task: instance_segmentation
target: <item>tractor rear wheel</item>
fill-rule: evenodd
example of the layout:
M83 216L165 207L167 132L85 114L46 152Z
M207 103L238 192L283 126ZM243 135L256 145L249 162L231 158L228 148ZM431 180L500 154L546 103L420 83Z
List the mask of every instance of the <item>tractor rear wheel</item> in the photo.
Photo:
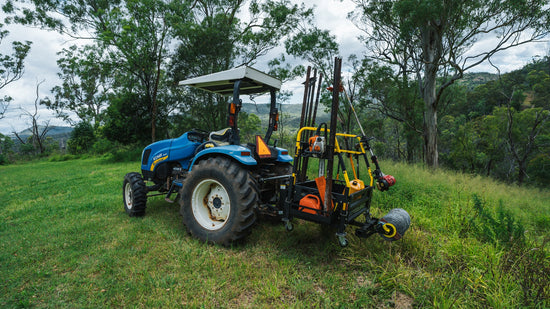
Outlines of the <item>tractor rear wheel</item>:
M257 187L254 180L244 168L229 159L228 158L210 158L193 167L186 180L181 191L180 212L183 217L183 222L190 234L202 241L227 246L243 239L249 234L256 219L254 210L258 203Z
M137 216L143 216L145 213L147 198L147 188L141 174L134 172L125 175L123 183L123 197L124 207L127 214L132 217Z

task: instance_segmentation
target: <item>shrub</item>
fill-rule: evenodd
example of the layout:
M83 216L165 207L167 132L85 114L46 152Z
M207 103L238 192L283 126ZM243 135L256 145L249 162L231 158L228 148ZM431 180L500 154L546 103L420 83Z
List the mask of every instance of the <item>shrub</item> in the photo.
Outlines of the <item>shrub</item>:
M480 240L487 242L508 246L515 245L521 245L525 243L525 229L521 222L517 221L511 213L502 207L502 200L496 212L496 217L488 210L483 201L477 194L473 194L475 215L470 220L470 228Z
M74 154L80 154L88 152L92 147L96 139L93 128L91 124L83 121L76 125L75 129L71 132L71 136L67 144L69 153Z
M106 154L104 157L108 162L130 162L139 161L141 157L142 149L138 147L128 147L130 148L124 147L126 148L118 148Z
M114 143L105 138L100 138L94 143L92 147L92 151L96 154L104 154L109 152L113 152L118 146Z

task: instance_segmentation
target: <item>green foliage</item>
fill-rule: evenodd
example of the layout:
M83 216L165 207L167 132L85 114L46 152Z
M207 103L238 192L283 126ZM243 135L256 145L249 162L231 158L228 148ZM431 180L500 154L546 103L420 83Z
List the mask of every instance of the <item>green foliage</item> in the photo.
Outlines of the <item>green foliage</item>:
M271 1L250 1L247 12L242 12L246 7L242 1L223 1L205 1L195 6L193 12L193 21L175 28L174 34L179 43L176 50L170 69L173 80L180 80L225 70L244 64L253 64L259 58L275 47L280 45L303 25L310 21L312 12L304 7L292 3L288 0ZM186 91L179 101L181 114L175 117L176 132L183 132L191 128L196 128L208 130L218 130L226 126L227 99L219 96L194 90ZM280 61L273 61L271 65L271 72L284 78L301 71L283 65Z
M143 147L132 145L113 149L108 153L103 156L103 160L110 163L128 162L132 162L139 161L141 157Z
M546 153L541 153L539 154L529 161L527 173L530 176L529 181L531 183L544 188L550 183L550 151L546 151ZM550 140L550 136L546 136L547 144Z
M484 241L509 247L514 246L523 246L525 243L525 228L513 215L510 211L505 210L502 205L502 201L497 209L496 216L489 211L481 198L475 193L473 197L475 214L470 219L468 228L472 230L475 235Z
M301 58L314 65L324 77L325 84L329 85L333 74L333 59L339 54L339 47L336 41L336 37L327 30L323 30L316 28L307 29L298 33L285 42L285 48L287 53L295 57Z
M17 41L12 41L12 55L5 55L0 53L0 89L11 83L20 79L24 71L24 60L27 56L30 50L32 42L26 40L24 43ZM0 22L0 44L7 37L9 33L7 30L3 30L4 24ZM5 99L0 98L0 102ZM3 116L3 111L0 115Z
M391 118L394 122L389 130L381 130L377 136L386 142L393 140L392 147L395 154L389 157L397 160L404 159L411 163L422 157L422 145L421 134L418 133L422 131L422 102L418 96L418 88L414 81L410 80L406 74L400 75L395 73L391 67L387 66L365 59L361 64L361 68L358 77L364 77L359 84L358 107L374 110L369 114L367 118L376 117L375 115L380 113L385 116Z
M419 94L424 102L423 119L424 155L427 164L433 167L438 167L438 138L437 115L441 108L442 94L452 85L463 77L465 72L487 60L496 53L525 43L539 40L547 35L550 13L546 8L547 0L519 1L510 0L468 1L412 0L376 1L354 0L358 8L350 14L351 18L365 33L363 40L375 59L387 65L397 67L399 74L415 76L420 90ZM477 39L488 34L493 34L496 39L492 45L477 53L472 48ZM518 103L522 94L518 92L513 103Z
M92 147L92 152L96 154L104 154L109 152L112 151L118 147L117 143L112 142L109 140L105 138L98 138L94 143Z
M9 163L9 161L6 155L2 153L1 155L0 153L0 165L4 165Z
M527 80L530 85L534 95L534 98L532 102L533 106L538 107L544 108L548 110L550 109L550 76L547 72L540 70L533 70L528 73Z
M262 135L266 133L261 131L261 125L260 127L261 122L260 118L255 114L251 113L241 112L238 119L240 131L241 140L243 143L250 142L255 142L254 137L257 135Z
M54 111L58 117L63 119L69 122L73 121L67 112L73 112L81 121L93 123L96 128L101 122L101 111L108 103L108 91L112 90L113 82L112 73L113 75L112 60L108 58L104 49L94 45L89 45L79 48L74 45L57 53L61 57L56 61L61 72L58 75L62 81L62 84L53 88L52 92L55 96L55 100L46 99L41 101L41 104Z
M76 125L74 129L71 133L70 138L67 143L68 151L72 154L80 154L85 153L92 149L92 146L96 140L93 127L90 123L82 121Z
M527 183L542 186L547 182L546 155L550 150L548 142L550 134L550 112L545 106L546 98L544 90L538 87L545 84L548 74L548 57L543 60L536 61L519 70L503 75L497 80L481 85L466 93L467 100L464 102L451 97L445 110L448 114L440 118L440 157L443 164L454 169L493 176L498 179L521 184ZM466 84L462 84L466 88L471 88Z
M12 50L11 55L0 53L0 90L9 84L18 80L21 78L24 72L24 60L29 53L32 42L26 40L24 43L17 41L12 41ZM0 97L0 119L2 119L7 111L12 98L8 96ZM7 37L9 33L7 30L3 30L4 24L0 21L0 47L5 50L5 45L2 45L2 41ZM6 5L5 11L9 11L10 9L8 5Z
M0 133L0 165L4 165L10 163L9 157L13 154L13 150L14 144L13 140L11 138Z
M110 105L105 112L105 123L101 130L103 135L108 139L112 141L124 144L140 143L144 143L150 139L149 131L151 119L145 103L141 102L139 96L134 94L125 94L127 95L114 98Z

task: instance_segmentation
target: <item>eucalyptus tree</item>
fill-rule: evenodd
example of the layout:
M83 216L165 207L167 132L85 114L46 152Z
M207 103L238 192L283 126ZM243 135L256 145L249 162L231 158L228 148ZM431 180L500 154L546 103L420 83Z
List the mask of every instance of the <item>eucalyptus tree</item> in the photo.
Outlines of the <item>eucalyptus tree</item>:
M285 48L287 53L293 56L306 60L315 66L330 84L330 79L333 75L334 58L339 55L339 47L336 41L336 37L327 30L320 29L316 27L312 27L311 29L305 29L292 36L291 39L285 42Z
M518 111L509 106L507 107L500 107L495 109L492 115L486 117L486 121L493 121L501 134L501 138L505 141L507 153L511 156L511 166L510 170L517 172L517 184L522 185L529 176L527 173L529 162L532 159L539 153L542 147L540 143L544 138L547 142L550 131L550 111L542 108L528 108L522 111Z
M192 8L193 22L174 25L175 35L177 46L172 62L172 78L176 81L191 77L208 74L242 65L254 65L261 58L265 59L265 68L270 59L266 59L270 51L283 44L294 33L309 26L314 13L303 5L294 4L288 0L235 0L217 0L213 1L197 0ZM206 129L214 129L224 125L226 109L226 102L224 98L208 93L200 93L190 89L184 89L185 93L182 97L180 106L181 116L188 127L193 126ZM281 73L282 71L273 70L272 73Z
M24 60L28 55L32 43L29 41L22 42L18 41L11 42L12 48L12 54L4 54L0 53L0 90L7 86L7 85L20 79L24 72ZM6 112L12 99L11 97L5 95L0 98L0 119L4 118ZM3 30L4 24L0 23L0 47L2 43L8 35L10 31Z
M107 54L110 59L115 59L114 66L117 70L117 84L120 88L115 91L129 92L140 97L140 101L145 104L150 116L151 140L156 141L157 120L160 114L164 115L166 108L158 99L160 90L170 86L163 83L170 52L171 32L174 24L183 24L190 16L194 1L178 0L92 0L85 1L75 0L58 1L52 0L31 0L27 1L9 0L5 6L17 13L14 20L23 24L35 24L64 33L73 37L90 39ZM28 2L32 5L18 6L14 2Z
M74 45L57 53L60 57L57 61L58 67L60 71L58 75L62 82L53 88L52 92L55 96L53 100L47 98L40 103L56 113L58 118L63 119L74 126L79 121L93 124L96 129L101 123L101 114L108 104L109 96L112 95L114 79L112 61L105 55L104 50L95 45L88 45L81 47ZM71 114L75 114L79 120L75 121Z
M437 128L437 119L440 100L445 89L464 76L464 72L490 59L497 53L524 44L542 39L550 31L548 25L550 12L547 10L548 0L473 0L461 1L439 0L354 0L358 9L349 14L358 27L365 32L364 39L367 46L374 53L377 60L396 66L415 75L420 94L424 102L424 123L423 128L424 148L426 163L432 167L438 167ZM491 38L483 50L479 51L472 48L477 40Z

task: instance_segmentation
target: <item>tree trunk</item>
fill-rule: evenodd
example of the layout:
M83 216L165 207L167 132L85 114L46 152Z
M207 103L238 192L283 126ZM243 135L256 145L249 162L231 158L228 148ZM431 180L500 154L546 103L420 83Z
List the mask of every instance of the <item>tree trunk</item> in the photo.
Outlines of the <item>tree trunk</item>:
M520 161L522 162L518 162L518 186L522 186L525 180L525 176L527 175L526 170L526 166L525 161Z
M424 146L426 163L429 167L438 168L437 130L437 114L438 98L436 94L436 80L441 52L440 48L441 44L441 38L435 25L429 24L422 30L422 39L424 66L424 77L422 93L425 104L424 119Z
M429 167L438 168L438 160L437 137L437 110L434 105L430 100L425 98L426 102L424 117L424 143L426 163Z
M153 144L156 140L156 125L157 119L156 121L157 115L157 104L155 99L153 102L152 112L151 115L152 116L151 125L151 136L152 142Z

